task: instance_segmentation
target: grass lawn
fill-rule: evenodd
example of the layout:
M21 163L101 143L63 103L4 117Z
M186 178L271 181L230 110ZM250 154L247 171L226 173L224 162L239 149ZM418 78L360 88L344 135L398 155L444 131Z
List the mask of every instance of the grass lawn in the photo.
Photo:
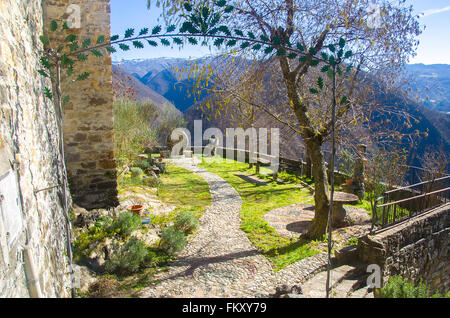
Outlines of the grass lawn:
M320 252L317 241L308 241L291 239L280 236L268 222L264 220L264 215L268 212L276 208L289 205L296 203L314 204L313 199L308 189L302 188L295 184L279 184L272 181L266 185L256 184L252 184L244 180L236 175L243 174L251 175L255 173L253 169L248 169L248 164L241 163L234 161L215 158L205 158L200 166L205 169L220 176L229 183L237 190L243 201L241 213L241 229L246 232L250 240L261 253L272 262L275 270L277 271L293 263L302 259L316 254Z
M201 177L185 169L177 167L171 164L168 164L166 173L161 176L162 185L158 188L158 197L162 202L178 206L173 212L166 216L153 216L153 220L152 223L157 224L165 223L173 221L178 213L185 211L192 211L196 217L200 218L205 210L205 208L211 204L211 197L208 183Z

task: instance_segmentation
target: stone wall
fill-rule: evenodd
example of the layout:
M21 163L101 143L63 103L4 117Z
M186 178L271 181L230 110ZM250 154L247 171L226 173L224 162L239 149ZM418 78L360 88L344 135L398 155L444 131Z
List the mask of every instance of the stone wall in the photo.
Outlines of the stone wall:
M432 288L441 292L450 290L450 256L449 252L450 240L450 204L434 210L434 211L412 219L399 225L375 235L365 237L359 241L358 245L360 258L364 263L380 265L383 269L383 281L387 280L389 276L398 275L405 277L416 283L422 281Z
M58 151L58 137L53 104L44 98L43 88L48 85L38 73L39 59L38 50L42 49L39 38L43 30L43 15L41 1L33 0L1 0L0 6L0 171L0 297L66 297L70 295L70 285L67 253L66 224L60 202L61 188L57 185L61 182L62 161ZM15 161L14 171L10 165Z
M70 101L64 108L64 133L66 161L71 192L74 203L86 209L106 208L118 205L117 193L116 164L114 153L114 131L111 56L105 53L105 57L98 57L90 56L88 61L75 65L76 72L88 72L92 75L87 80L69 84L64 80L62 87L64 95L70 95ZM44 14L44 20L47 28L52 20L60 21L60 25L75 16L77 11L72 8L79 8L79 29L75 24L67 31L76 35L80 42L87 38L91 38L94 44L99 35L105 35L106 39L110 39L110 0L43 0ZM52 40L65 38L67 34L46 32Z

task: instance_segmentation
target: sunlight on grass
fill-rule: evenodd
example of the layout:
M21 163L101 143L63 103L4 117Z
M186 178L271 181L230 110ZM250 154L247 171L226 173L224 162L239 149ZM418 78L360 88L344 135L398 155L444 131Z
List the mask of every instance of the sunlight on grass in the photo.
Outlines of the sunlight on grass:
M166 173L161 176L162 185L158 190L158 197L162 202L176 206L177 208L167 216L153 216L153 224L173 222L177 214L186 211L190 211L194 213L195 217L200 218L204 212L207 206L211 205L211 197L208 183L201 177L185 169L177 167L168 163Z
M316 254L320 252L316 242L297 240L287 238L280 236L270 224L264 219L264 215L273 209L297 203L311 203L312 197L308 190L297 185L293 184L279 184L275 182L270 182L263 184L252 184L239 177L238 175L254 175L254 169L248 169L249 165L230 160L226 160L218 158L204 158L200 166L207 170L220 176L234 187L240 195L243 201L241 213L241 228L248 236L250 240L259 251L272 262L276 271L281 269L299 260ZM266 181L271 181L271 176Z

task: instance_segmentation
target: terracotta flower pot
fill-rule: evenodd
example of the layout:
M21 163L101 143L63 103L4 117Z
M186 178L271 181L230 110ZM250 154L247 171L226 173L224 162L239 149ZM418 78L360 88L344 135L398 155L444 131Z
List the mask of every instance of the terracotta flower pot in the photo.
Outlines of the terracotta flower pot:
M129 206L127 209L133 213L139 216L142 216L143 215L143 211L144 207L141 205L132 205L134 206Z
M351 185L353 181L352 179L346 179L346 185Z

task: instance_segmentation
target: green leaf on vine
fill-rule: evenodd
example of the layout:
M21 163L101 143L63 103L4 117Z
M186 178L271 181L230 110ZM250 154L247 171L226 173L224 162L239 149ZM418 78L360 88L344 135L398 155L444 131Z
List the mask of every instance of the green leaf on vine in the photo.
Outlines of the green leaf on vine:
M128 38L129 38L133 36L134 34L134 29L129 28L129 30L128 28L125 32L125 36L123 37Z
M190 3L186 2L183 4L183 5L185 9L187 12L191 12L192 10L192 5Z
M268 47L266 47L264 51L265 54L269 54L273 52L274 48L270 46Z
M118 51L114 48L115 47L110 46L108 47L106 47L106 50L110 53L114 53Z
M68 96L64 96L62 99L62 104L65 105L68 103L69 103L70 99L70 97Z
M152 35L155 35L160 33L162 29L161 26L155 26L152 30Z
M223 44L224 40L223 38L217 38L214 42L214 46L215 46L219 47Z
M127 45L123 43L120 43L119 46L120 49L124 51L126 51L130 50L130 47Z
M248 34L249 38L254 39L256 39L256 37L253 32L248 32Z
M229 41L228 41L226 45L229 47L235 46L237 42L236 40L231 40Z
M353 54L354 53L350 50L346 52L344 57L346 58L346 59L351 57Z
M261 35L260 38L263 42L269 42L270 41L269 38L263 35Z
M329 69L329 65L326 65L321 68L321 72L324 73L328 71Z
M170 42L166 39L165 40L164 38L160 40L162 45L165 46L170 46Z
M94 49L90 51L92 52L91 53L95 56L98 57L102 57L103 55L103 54L100 50Z
M115 41L119 39L119 35L115 35L110 38L110 42L111 42Z
M53 99L53 95L51 90L47 87L44 87L44 94L47 98L51 100Z
M82 47L84 48L88 48L91 44L91 39L88 38L86 39L82 42Z
M46 47L50 45L50 41L49 38L43 35L42 34L39 38L42 43L43 43L44 47Z
M225 13L229 13L233 11L234 9L234 7L232 6L227 6L224 11Z
M260 50L262 46L260 45L262 44L257 44L253 46L252 49L256 51Z
M58 25L57 21L53 20L52 20L50 24L50 29L53 33L54 32L58 29Z
M85 54L81 53L77 55L77 59L80 61L86 61L88 58L89 57Z
M190 37L188 39L189 43L193 45L197 45L198 43L197 39Z
M340 102L341 105L345 104L347 101L347 96L343 96Z
M150 40L148 40L148 44L154 47L157 47L158 45L158 43L154 41Z
M79 47L78 42L73 42L69 47L71 52L72 52L76 51Z
M87 79L88 77L89 79L90 73L86 72L84 72L78 76L76 80L77 81L82 81Z
M277 52L277 56L284 56L286 54L286 50L282 48L280 49L278 49Z
M237 29L234 30L234 31L237 36L239 36L243 37L244 35L242 31Z
M299 55L295 53L294 53L290 53L287 57L290 59L294 59Z
M149 28L144 28L140 30L139 36L145 35L148 34L149 30Z
M181 45L183 42L181 38L175 37L174 39L173 37L173 42L178 45Z
M101 44L105 42L105 37L104 35L100 35L97 39L96 44Z
M313 94L318 94L318 90L313 88L309 88L311 89L309 91Z
M76 41L77 37L75 34L70 34L66 37L65 41L68 42L72 42Z
M41 69L42 70L38 70L38 73L42 76L48 78L46 77L50 77L49 76L45 71Z
M250 46L251 43L249 42L243 42L240 47L242 48L240 49L244 49Z
M168 27L166 32L169 33L170 33L176 30L176 26L172 24L173 25L171 25Z
M310 66L314 67L318 65L319 64L319 60L314 59L314 61L313 59L310 63Z
M144 48L144 44L140 41L136 41L138 40L132 42L132 43L134 47L138 49L142 49Z
M331 45L328 45L329 50L334 53L336 50L334 45L330 44Z
M321 89L323 89L324 85L324 81L322 77L319 77L317 81L318 87Z
M224 7L226 5L227 1L225 0L220 0L216 2L216 5L219 7Z
M345 46L346 42L344 38L340 38L339 45L342 50Z
M227 26L220 26L219 29L223 34L224 32L227 36L231 36L231 33Z
M61 56L61 65L64 66L68 65L72 65L74 64L74 60L73 60L66 55L65 54Z
M297 42L297 46L296 44L298 50L301 52L305 51L304 50L304 48L302 44L298 43Z

